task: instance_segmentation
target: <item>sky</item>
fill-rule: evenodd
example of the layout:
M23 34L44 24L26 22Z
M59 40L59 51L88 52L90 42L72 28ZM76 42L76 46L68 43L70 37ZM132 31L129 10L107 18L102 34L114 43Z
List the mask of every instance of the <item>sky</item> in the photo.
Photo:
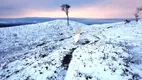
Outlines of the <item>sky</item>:
M72 7L69 10L69 15L70 17L81 18L134 18L133 14L135 13L137 7L141 7L142 5L142 0L0 0L0 18L13 18L30 17L44 17L61 18L66 17L66 14L62 11L60 6L63 4L68 4ZM140 17L142 17L142 11L140 14Z

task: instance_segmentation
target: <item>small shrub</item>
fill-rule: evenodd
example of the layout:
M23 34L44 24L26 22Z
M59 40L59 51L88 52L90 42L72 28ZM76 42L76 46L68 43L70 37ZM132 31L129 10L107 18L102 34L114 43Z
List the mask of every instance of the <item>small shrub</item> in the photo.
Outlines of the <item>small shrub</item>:
M130 20L127 20L126 18L125 23L125 24L130 23Z

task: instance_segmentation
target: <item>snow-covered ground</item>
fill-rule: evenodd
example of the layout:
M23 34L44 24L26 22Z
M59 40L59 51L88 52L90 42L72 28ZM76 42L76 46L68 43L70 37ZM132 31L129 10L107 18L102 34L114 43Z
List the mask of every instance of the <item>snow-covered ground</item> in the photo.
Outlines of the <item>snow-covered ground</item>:
M91 26L76 22L70 20L70 26L66 26L66 20L55 20L53 21L29 25L20 26L4 28L0 28L0 80L142 80L142 21L136 22L134 21L128 24L124 24L124 22L105 24L99 25L95 24ZM74 43L74 32L77 27L82 27L81 36L80 34L81 39L76 43Z

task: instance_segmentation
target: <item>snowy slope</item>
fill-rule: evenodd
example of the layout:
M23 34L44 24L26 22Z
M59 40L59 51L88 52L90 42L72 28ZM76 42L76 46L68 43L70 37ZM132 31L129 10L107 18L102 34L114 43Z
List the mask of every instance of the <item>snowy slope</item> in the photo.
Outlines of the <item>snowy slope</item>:
M128 24L124 24L123 22L107 24L97 25L93 25L89 26L78 22L70 21L70 26L66 26L66 21L62 20L55 20L53 21L30 25L13 27L5 28L0 28L0 80L142 80L142 27L142 23L141 21L137 23L136 22L132 22ZM77 27L82 27L81 38L76 45L74 42L74 32Z
M95 35L99 37L101 39L96 43L91 43L77 49L73 54L73 58L70 64L70 66L67 73L66 79L68 80L72 79L73 80L80 80L78 79L85 80L138 80L142 79L142 53L141 55L142 49L142 23L140 22L138 23L132 22L129 24L125 24L122 22L118 23L117 23L98 25L93 25L91 26L90 35ZM80 65L75 65L78 64Z

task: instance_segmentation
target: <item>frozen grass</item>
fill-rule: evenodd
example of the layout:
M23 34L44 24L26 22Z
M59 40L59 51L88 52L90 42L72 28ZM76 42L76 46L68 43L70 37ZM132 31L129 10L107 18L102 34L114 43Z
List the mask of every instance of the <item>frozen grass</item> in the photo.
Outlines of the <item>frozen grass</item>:
M61 80L142 80L142 53L141 55L142 49L142 22L132 22L128 24L124 24L123 22L107 24L97 25L93 25L89 26L78 22L70 21L70 26L66 26L66 21L62 20L57 20L43 23L21 26L5 28L0 28L0 79L3 80ZM79 41L76 43L74 43L74 32L77 27L82 27L82 29Z

